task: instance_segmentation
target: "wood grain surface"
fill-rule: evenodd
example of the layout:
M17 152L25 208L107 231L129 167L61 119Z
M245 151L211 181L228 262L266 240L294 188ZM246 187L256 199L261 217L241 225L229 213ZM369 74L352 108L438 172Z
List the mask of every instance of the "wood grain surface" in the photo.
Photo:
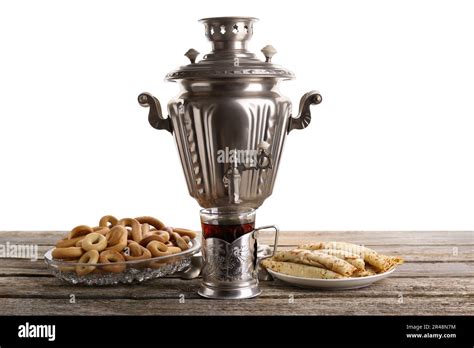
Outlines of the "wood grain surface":
M238 301L208 300L199 297L196 292L201 279L187 280L172 277L152 280L139 284L99 287L73 286L61 281L50 275L41 257L66 232L56 231L0 231L0 244L38 244L38 260L7 258L0 258L0 308L3 315L122 315L126 314L143 315L335 315L474 315L474 231L375 231L371 232L357 231L331 232L281 232L280 247L287 248L306 242L335 240L357 243L372 247L381 253L402 256L406 262L390 277L363 289L340 291L324 291L296 288L277 280L261 282L263 293L258 298ZM271 234L263 237L261 241L271 243ZM75 298L75 303L71 303L71 298Z

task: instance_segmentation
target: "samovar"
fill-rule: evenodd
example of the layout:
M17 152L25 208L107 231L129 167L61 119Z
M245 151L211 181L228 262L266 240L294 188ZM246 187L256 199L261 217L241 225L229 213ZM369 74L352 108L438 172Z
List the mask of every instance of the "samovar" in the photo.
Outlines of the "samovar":
M320 104L322 97L317 91L310 91L301 98L298 115L293 117L291 107L291 101L279 92L279 81L296 78L292 72L271 62L276 50L270 45L263 47L264 62L247 49L247 45L253 34L256 17L219 17L200 19L205 28L205 34L212 45L212 51L196 62L199 52L191 48L184 54L191 62L167 74L166 80L179 83L181 89L180 94L168 103L168 117L163 117L159 100L148 93L141 93L138 98L140 105L150 108L148 119L152 127L166 130L174 135L189 192L204 209L200 212L203 231L202 250L204 259L203 284L199 292L202 296L214 298L244 298L257 296L260 292L256 275L257 263L257 232L263 228L255 229L255 211L272 192L276 178L286 137L292 130L306 128L311 121L310 104ZM277 240L278 229L272 226L275 230Z

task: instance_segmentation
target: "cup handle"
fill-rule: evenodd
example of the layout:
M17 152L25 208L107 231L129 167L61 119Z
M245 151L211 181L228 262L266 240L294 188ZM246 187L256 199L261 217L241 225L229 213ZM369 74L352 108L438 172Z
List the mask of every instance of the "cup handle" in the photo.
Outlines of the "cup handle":
M253 233L254 238L258 239L258 234L259 236L260 231L272 229L275 231L275 235L274 242L273 251L271 255L273 257L277 251L279 235L279 230L278 226L274 225L266 225L268 226L263 226L255 229Z
M256 267L257 277L260 281L269 280L274 280L268 271L259 264L264 259L274 256L277 250L278 244L279 234L279 230L278 226L274 225L270 225L268 226L263 226L258 228L254 230L253 235L255 239L257 239L260 231L269 229L273 229L275 232L275 237L274 241L273 252L269 255L265 250L269 250L269 246L267 245L262 246L261 254L259 256L257 251Z

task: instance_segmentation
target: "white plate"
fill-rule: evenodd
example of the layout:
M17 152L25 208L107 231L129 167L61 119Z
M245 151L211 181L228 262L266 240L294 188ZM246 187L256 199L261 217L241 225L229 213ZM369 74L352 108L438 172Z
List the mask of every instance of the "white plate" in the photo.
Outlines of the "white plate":
M330 279L305 278L301 277L297 277L275 272L275 271L268 269L267 270L273 277L295 286L309 288L329 290L344 290L362 288L387 277L396 270L394 268L384 273L369 276L352 278Z

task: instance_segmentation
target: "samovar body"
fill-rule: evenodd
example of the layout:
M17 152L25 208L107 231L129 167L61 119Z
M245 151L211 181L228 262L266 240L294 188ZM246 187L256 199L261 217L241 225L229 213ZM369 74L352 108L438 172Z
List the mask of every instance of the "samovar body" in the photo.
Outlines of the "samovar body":
M291 102L278 93L278 80L272 79L250 81L242 79L229 84L227 80L191 81L183 83L184 91L168 105L170 119L190 195L194 197L203 208L239 205L258 208L267 197L271 195L288 127L291 107Z

